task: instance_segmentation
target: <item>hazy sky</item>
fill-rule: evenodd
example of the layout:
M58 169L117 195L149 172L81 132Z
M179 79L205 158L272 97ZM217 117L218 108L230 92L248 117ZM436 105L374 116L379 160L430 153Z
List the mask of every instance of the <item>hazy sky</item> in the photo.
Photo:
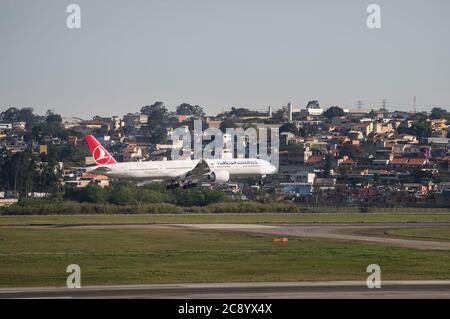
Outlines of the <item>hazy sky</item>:
M295 105L304 107L308 100L319 99L323 106L336 105L354 108L358 99L367 101L365 106L380 106L379 99L387 98L390 108L410 110L413 96L417 96L418 110L432 106L450 107L450 1L446 0L347 0L343 1L261 0L41 0L0 0L0 111L12 106L32 106L39 114L50 108L67 116L119 115L139 110L142 106L161 100L171 109L183 102L204 106L209 115L234 105L264 110L269 104L276 108L285 104L290 97ZM382 7L382 30L369 30L366 25L366 7L373 2ZM68 30L66 7L72 3L81 5L82 29Z

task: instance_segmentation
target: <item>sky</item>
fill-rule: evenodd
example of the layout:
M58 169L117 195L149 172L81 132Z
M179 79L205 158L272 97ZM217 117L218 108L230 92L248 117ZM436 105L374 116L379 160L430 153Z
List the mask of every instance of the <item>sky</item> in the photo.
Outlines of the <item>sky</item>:
M122 115L158 101L164 101L170 110L184 102L203 106L208 114L216 114L233 106L264 110L270 105L277 109L291 100L296 107L304 107L309 100L319 100L324 107L335 105L347 108L356 108L356 100L364 100L363 108L379 107L385 98L389 109L412 110L413 96L417 96L417 110L428 110L432 107L442 107L450 110L450 1L446 0L317 0L313 1L291 0L72 0L0 0L0 112L10 107L32 107L41 114L50 109L65 116L88 118L95 116ZM67 16L66 9L72 2L81 6L81 29L69 29L66 24ZM373 2L381 6L381 29L368 29L366 7Z

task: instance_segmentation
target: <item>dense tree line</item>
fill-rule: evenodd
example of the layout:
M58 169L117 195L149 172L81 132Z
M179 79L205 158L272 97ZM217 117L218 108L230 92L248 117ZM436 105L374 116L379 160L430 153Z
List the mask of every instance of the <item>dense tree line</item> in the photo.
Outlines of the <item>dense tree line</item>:
M91 185L84 188L70 188L66 190L64 197L66 199L80 202L95 203L99 204L104 203L119 205L130 205L156 203L168 203L186 207L191 206L203 206L224 201L228 198L223 192L216 190L201 187L189 189L182 189L168 190L160 184L149 185L144 187L138 187L133 184L125 182L119 182L107 188L102 188L95 185Z
M45 118L45 117L37 115L33 113L33 108L27 107L19 109L15 107L11 107L0 113L0 122L10 123L15 122L25 122L29 127L36 123L42 122Z
M0 122L12 123L21 121L26 123L26 131L22 133L17 133L19 140L21 136L28 146L23 152L12 153L5 148L0 148L0 190L14 192L21 197L26 197L31 193L35 192L42 193L55 193L60 189L59 180L61 176L61 172L58 166L58 162L64 162L65 164L79 166L84 162L84 157L88 153L85 147L75 146L67 144L68 137L72 135L80 137L78 133L62 128L62 116L51 111L47 111L46 116L35 115L32 108L18 108L12 107L0 113ZM38 154L37 150L33 151L32 146L36 142L39 144L44 144L48 145L48 154ZM48 144L48 138L59 138L64 143L60 144Z
M442 108L433 108L430 113L430 119L443 119L450 120L450 112Z
M233 119L243 117L249 117L264 116L268 114L266 112L262 112L250 110L246 108L238 108L232 107L231 110L218 115L218 118L223 119Z
M329 119L333 119L335 117L340 117L345 115L345 113L343 109L339 107L335 106L333 106L326 110L323 115L327 118Z
M61 172L59 170L56 162L47 160L43 157L36 154L29 150L13 154L2 147L0 150L0 190L5 191L13 191L22 197L27 197L29 193L37 192L42 193L54 193L58 191L58 184Z
M48 150L48 154L42 158L50 162L63 162L65 167L79 167L84 166L85 162L85 157L90 156L90 152L86 144L81 143L77 145L65 144L49 145Z
M158 101L151 105L148 105L141 108L141 113L142 113L148 116L148 123L141 128L141 132L148 136L149 136L150 142L155 144L167 142L167 132L166 128L171 126L175 127L178 123L174 115L186 115L201 119L205 116L205 114L202 107L197 105L191 105L187 103L183 103L176 107L176 112L169 112L164 102Z
M402 125L398 127L397 132L400 134L408 134L416 136L420 138L427 137L431 137L433 132L432 128L428 122L422 121L424 122L414 123L410 126L412 127L407 127L406 125Z
M194 106L187 103L183 103L176 108L176 113L179 115L185 115L201 118L205 116L205 112L204 112L202 107L198 105L194 105Z
M55 215L62 214L66 215L71 214L75 215L80 214L170 214L193 213L197 214L214 213L220 214L221 213L300 213L306 210L296 205L283 203L263 203L248 201L236 201L224 203L216 203L205 206L182 207L167 203L145 203L134 205L116 205L101 203L82 203L71 201L54 201L35 199L21 200L17 205L0 208L0 215Z

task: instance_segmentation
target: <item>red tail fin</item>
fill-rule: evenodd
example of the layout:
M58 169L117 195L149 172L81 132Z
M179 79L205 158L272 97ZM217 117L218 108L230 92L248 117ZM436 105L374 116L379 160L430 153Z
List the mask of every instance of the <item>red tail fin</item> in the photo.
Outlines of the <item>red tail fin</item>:
M117 162L108 152L97 140L94 136L90 135L86 135L85 140L92 154L93 158L96 163L96 165L100 166L117 163Z

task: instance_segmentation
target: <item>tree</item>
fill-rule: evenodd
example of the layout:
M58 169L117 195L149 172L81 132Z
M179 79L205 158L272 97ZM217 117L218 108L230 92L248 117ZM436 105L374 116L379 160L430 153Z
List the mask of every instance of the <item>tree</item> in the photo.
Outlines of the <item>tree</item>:
M345 113L343 109L339 107L335 106L333 106L326 110L323 114L326 118L331 119L335 117L340 117L345 115Z
M316 109L320 108L320 104L319 101L315 100L311 100L313 101L309 101L307 104L307 108L311 108Z
M417 122L421 122L426 121L429 117L427 113L425 112L419 112L412 115L410 115L409 119Z
M12 107L0 113L0 122L24 122L29 126L33 125L35 123L39 120L39 116L33 114L33 108L28 107L19 109L20 108Z
M105 197L106 191L101 187L97 185L89 185L82 188L68 188L65 193L64 198L70 200L74 200L79 202L98 203L105 203Z
M224 193L220 191L207 188L197 187L199 188L186 189L188 190L180 189L175 189L174 193L177 205L184 206L205 206L210 204L219 202L223 201L226 197Z
M306 137L311 136L317 135L319 132L319 127L315 125L305 125L304 127L299 129L299 132L300 136Z
M32 126L34 124L38 121L38 116L34 115L33 112L33 108L21 108L18 115L18 120L24 122L26 122L28 127Z
M148 116L148 119L149 123L154 122L160 122L162 121L167 122L169 118L169 113L164 103L165 102L155 102L154 104L145 106L141 108L141 113L142 113Z
M416 136L420 138L425 137L431 137L432 135L432 129L429 123L425 122L420 122L418 123L413 123L409 129L406 125L402 125L398 127L397 132L400 134L410 134Z
M447 110L440 108L433 108L431 111L430 115L430 119L450 119L450 114Z
M167 131L165 128L170 120L170 114L163 102L156 102L152 105L144 106L141 110L142 113L148 116L148 124L142 127L142 131L149 136L150 142L156 144L161 143L165 143L167 140Z
M408 176L407 179L408 180L411 182L417 183L421 183L425 182L430 181L436 182L436 179L430 171L425 171L418 169L411 171L409 178Z
M45 137L55 137L59 138L63 140L67 140L69 135L70 135L71 131L65 129L59 124L55 122L50 123L42 123L35 125L31 128L31 131L27 133L26 138L27 142L33 140L33 141L42 142Z
M55 193L58 189L58 184L60 173L55 167L55 163L43 161L39 156L30 150L26 150L15 154L12 154L5 149L0 149L0 189L7 190L13 190L23 197L34 191Z
M187 115L197 117L204 117L205 115L203 108L197 105L193 106L187 103L183 103L176 108L176 113L179 115Z
M149 133L150 142L156 144L162 144L167 142L167 130L161 126L160 125L156 125L156 126L152 128L152 126L148 126L150 134Z
M121 182L119 183L114 185L110 188L108 196L108 202L119 205L134 204L136 204L137 200L136 199L136 194L137 196L135 189L132 184L125 182Z
M279 129L279 134L287 132L291 133L295 135L299 135L299 131L295 125L291 123L284 123Z
M19 121L19 114L20 110L19 109L15 107L12 107L8 109L1 113L0 114L0 120L3 122L14 122Z
M62 119L61 115L53 113L53 111L49 110L48 110L46 114L46 123L49 124L54 124L59 125L62 123Z
M48 149L47 161L59 162L63 162L65 166L82 166L85 161L85 157L91 154L86 144L82 144L75 146L65 143L64 144L54 145L50 145Z
M223 113L218 115L218 118L225 119L231 119L243 117L250 117L263 116L267 114L264 112L252 111L246 108L237 108L233 107L232 106L231 111Z
M153 189L146 187L140 187L136 189L137 195L137 201L141 203L168 203L172 202L172 198L170 196L166 191L161 189L162 190Z
M283 120L285 115L285 111L282 109L280 109L276 111L272 114L272 120L277 121L281 121Z
M429 123L425 122L421 122L423 123L414 123L411 128L415 133L416 136L421 137L431 137L432 135L432 129Z

